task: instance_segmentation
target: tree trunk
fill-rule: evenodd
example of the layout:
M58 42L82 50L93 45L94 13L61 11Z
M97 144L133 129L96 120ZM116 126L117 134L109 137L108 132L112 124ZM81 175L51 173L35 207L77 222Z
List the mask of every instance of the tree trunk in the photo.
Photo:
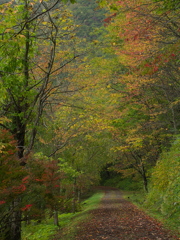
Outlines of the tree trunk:
M78 192L78 202L82 201L81 200L81 189L79 187Z
M12 233L11 239L14 240L20 240L21 238L21 214L22 216L21 211L18 210L14 212L13 215L13 221L11 225L11 235Z
M74 178L73 189L73 194L72 207L72 212L75 213L76 208L75 204L76 206L75 201L76 203L76 177Z
M144 166L142 163L142 174L141 174L143 179L144 187L145 191L148 192L148 182L145 169L144 170Z
M21 230L22 214L21 210L19 208L21 202L21 198L18 198L13 200L10 211L11 213L8 218L8 220L6 223L7 226L5 228L5 240L21 240ZM15 139L17 140L18 156L18 157L20 161L20 165L24 166L25 164L23 157L24 153L25 136L26 132L26 125L22 123L21 119L19 117L15 117L14 120L14 121L16 124L17 128L12 131L14 131Z
M7 222L6 223L5 232L5 236L4 240L20 240L21 238L21 212L18 208L19 204L21 201L20 199L16 199L12 204L12 213L9 217Z
M57 208L54 212L54 225L59 226L58 212Z
M23 166L26 164L24 160L24 150L26 131L26 126L25 119L21 116L19 115L22 113L26 113L28 106L27 102L25 100L26 96L19 98L16 103L16 106L17 116L15 116L13 120L14 124L17 127L13 130L17 143L18 153L18 157L20 161L20 165ZM12 215L9 216L9 225L6 232L7 236L5 240L21 240L21 229L22 213L20 209L19 208L21 202L20 198L14 200L13 205L13 210ZM26 24L25 29L25 34L26 40L25 44L24 63L24 86L26 87L28 86L29 76L29 55L30 45L29 26L30 25ZM27 21L29 12L28 7L28 2L29 1L25 0L24 5L24 11L25 13L24 20Z

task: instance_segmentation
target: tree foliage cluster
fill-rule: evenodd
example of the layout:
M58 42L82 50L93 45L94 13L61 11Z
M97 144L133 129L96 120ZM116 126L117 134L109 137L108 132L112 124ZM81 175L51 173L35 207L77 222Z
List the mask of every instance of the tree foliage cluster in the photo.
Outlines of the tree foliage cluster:
M179 137L178 135L176 139L173 143L169 151L164 151L161 155L157 163L157 164L153 170L152 178L150 186L151 191L150 192L147 197L145 204L145 206L148 206L153 209L159 209L162 214L168 218L172 218L176 220L178 225L180 223L178 218L179 214L179 210L180 202L179 204L180 189L179 185L180 179L180 171L179 148Z
M93 0L86 1L84 0L79 0L81 1L76 1L76 3L71 5L70 8L71 9L74 16L75 21L79 26L77 33L78 36L82 38L84 38L88 41L89 40L91 41L96 40L99 36L99 31L101 27L103 22L104 16L107 10L104 8L100 8L97 2Z

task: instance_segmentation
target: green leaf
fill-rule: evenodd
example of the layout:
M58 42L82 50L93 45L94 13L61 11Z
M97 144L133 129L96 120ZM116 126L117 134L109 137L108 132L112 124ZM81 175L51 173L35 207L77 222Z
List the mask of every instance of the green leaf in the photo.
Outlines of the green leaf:
M76 1L77 0L70 0L70 1L73 5ZM62 2L67 3L69 1L67 0L62 0Z

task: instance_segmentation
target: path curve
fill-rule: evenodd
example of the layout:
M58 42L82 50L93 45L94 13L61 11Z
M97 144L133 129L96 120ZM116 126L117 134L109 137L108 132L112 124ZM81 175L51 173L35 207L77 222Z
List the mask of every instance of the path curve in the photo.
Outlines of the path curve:
M92 217L90 221L82 224L77 236L76 235L75 240L100 240L104 239L109 240L162 240L175 240L180 239L164 229L160 223L154 219L148 216L134 205L127 200L123 199L122 194L119 190L115 189L107 189L103 198L98 208L92 211Z

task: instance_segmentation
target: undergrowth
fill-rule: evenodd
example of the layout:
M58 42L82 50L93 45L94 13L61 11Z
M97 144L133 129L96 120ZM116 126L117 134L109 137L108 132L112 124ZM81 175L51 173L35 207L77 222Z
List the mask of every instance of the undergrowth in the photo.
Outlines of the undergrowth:
M91 210L96 209L100 201L103 196L103 193L101 192L95 194L86 200L82 202L82 211L71 216L69 217L71 218L67 225L66 222L59 231L57 231L56 237L53 239L64 240L74 239L75 234L77 233L80 227L80 224L85 221L86 221L91 218L90 211Z
M139 190L143 187L143 183L142 183L141 179L138 179L138 181L131 178L132 177L126 178L122 178L122 176L120 175L116 175L118 176L115 176L111 178L110 178L103 182L103 185L106 186L113 186L118 188L122 190L131 191L135 191Z
M73 239L73 237L76 233L81 222L85 221L85 220L90 218L90 216L89 211L97 207L97 206L101 199L103 195L103 193L99 192L101 193L96 193L87 199L83 201L81 205L82 207L80 212L72 213L67 213L61 214L59 215L59 219L60 227L55 226L53 223L53 219L47 219L43 221L41 222L43 223L38 223L34 221L29 225L23 225L22 232L22 240L48 240L52 239L65 240Z

